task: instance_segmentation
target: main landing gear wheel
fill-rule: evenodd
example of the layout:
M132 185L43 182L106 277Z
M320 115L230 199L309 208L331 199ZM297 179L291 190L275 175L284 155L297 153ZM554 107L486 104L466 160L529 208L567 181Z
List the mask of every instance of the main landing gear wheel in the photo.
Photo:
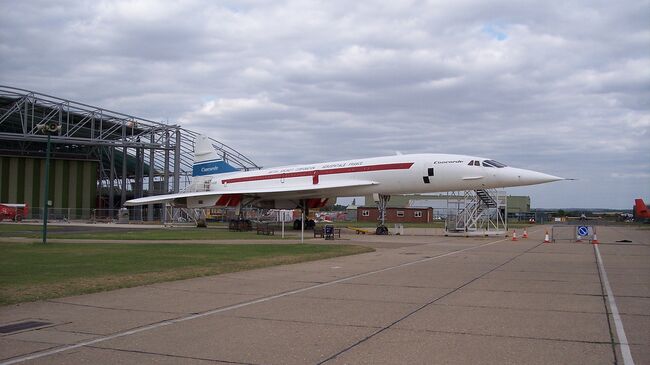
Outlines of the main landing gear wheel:
M314 228L316 224L314 220L310 219L306 219L304 229L307 230L314 229ZM301 230L301 228L302 224L300 219L296 219L293 224L293 229L296 230Z
M388 235L389 233L388 228L385 226L381 225L376 228L376 235Z

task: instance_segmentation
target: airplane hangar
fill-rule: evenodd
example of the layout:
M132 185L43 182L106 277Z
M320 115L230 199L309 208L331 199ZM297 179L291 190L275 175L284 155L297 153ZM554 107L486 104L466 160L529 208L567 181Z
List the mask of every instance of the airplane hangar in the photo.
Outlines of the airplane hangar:
M40 218L46 200L44 196L45 164L48 135L51 140L49 186L50 217L57 219L115 218L118 210L128 199L182 191L191 181L193 158L193 142L198 133L173 124L158 122L37 92L0 85L0 203L26 203L29 208L25 218ZM257 165L246 156L225 144L211 139L214 146L225 161L241 170L260 169ZM131 208L131 217L140 220L165 220L167 214L176 214L162 209L160 205ZM43 129L38 126L50 126L51 130Z

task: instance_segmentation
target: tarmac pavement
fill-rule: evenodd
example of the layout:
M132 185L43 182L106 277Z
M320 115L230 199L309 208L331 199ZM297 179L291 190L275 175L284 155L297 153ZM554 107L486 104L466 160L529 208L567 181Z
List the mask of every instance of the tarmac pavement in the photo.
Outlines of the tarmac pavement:
M137 364L437 364L611 364L650 363L650 230L603 226L598 228L599 245L566 242L543 244L544 227L529 229L530 238L514 242L507 238L471 238L435 236L346 236L336 243L364 244L378 249L372 253L138 287L4 307L0 307L0 326L30 320L45 321L51 325L0 335L0 362L34 364L106 363ZM614 298L606 296L603 269ZM621 344L617 317L628 341ZM598 264L597 249L602 258L603 268Z

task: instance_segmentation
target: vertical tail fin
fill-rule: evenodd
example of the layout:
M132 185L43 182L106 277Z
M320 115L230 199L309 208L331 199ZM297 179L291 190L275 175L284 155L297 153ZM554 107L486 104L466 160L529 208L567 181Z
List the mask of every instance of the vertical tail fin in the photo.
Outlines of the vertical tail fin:
M644 199L635 199L635 207L634 212L636 217L641 218L646 218L650 217L650 214L646 205L643 200Z
M226 163L213 147L212 143L208 137L204 135L199 135L195 140L195 155L192 176L201 176L221 173L239 171L236 168Z

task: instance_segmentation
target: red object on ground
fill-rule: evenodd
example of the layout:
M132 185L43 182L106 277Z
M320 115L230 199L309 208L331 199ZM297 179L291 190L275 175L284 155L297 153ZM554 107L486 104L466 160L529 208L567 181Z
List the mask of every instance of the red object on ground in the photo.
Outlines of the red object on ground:
M5 219L9 219L15 221L20 221L27 215L28 211L28 204L16 204L2 203L0 206L0 221Z

